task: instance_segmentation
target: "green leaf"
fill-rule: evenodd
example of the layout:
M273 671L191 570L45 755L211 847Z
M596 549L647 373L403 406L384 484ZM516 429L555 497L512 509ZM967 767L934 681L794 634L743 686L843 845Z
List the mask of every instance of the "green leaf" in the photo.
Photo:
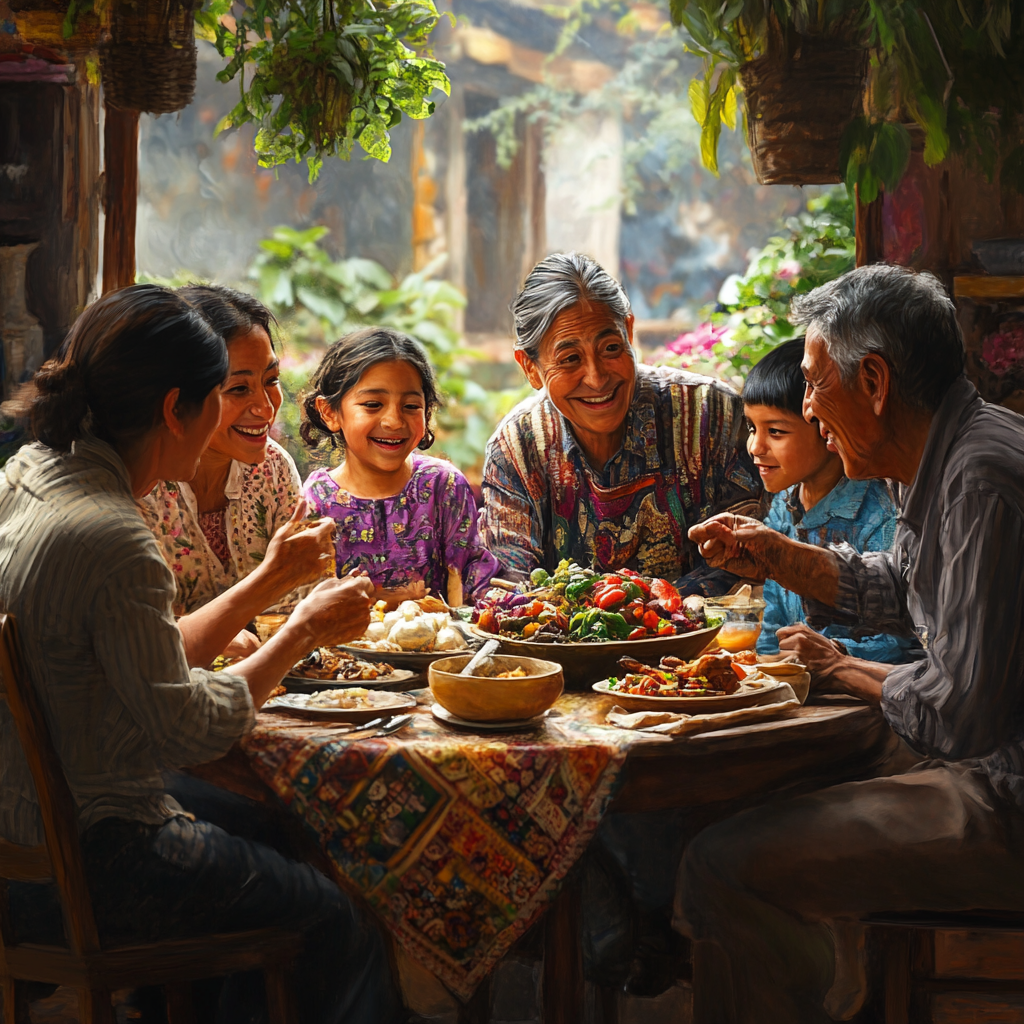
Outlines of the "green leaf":
M722 122L731 130L735 130L736 126L737 110L737 92L735 87L729 89L722 107Z
M703 127L706 123L709 98L709 91L707 81L703 78L691 80L688 92L692 114L697 124Z

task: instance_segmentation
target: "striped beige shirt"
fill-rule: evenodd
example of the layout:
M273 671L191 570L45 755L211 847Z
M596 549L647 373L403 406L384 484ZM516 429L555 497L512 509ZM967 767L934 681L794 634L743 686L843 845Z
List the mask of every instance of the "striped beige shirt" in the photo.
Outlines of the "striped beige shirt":
M893 668L883 687L882 709L892 728L920 753L949 761L968 761L984 769L996 790L1024 811L1024 457L1024 417L983 401L971 383L963 377L952 386L935 415L916 478L903 492L893 551L859 554L847 544L834 548L841 564L836 611L805 601L812 625L828 619L880 632L924 634L927 648L924 660Z
M182 811L164 791L160 771L211 760L225 753L254 723L254 709L247 686L239 676L189 669L173 614L174 580L132 497L127 469L111 447L91 437L75 444L72 454L61 454L36 443L20 450L0 474L0 603L16 616L28 665L85 828L108 816L156 824ZM42 837L34 788L6 702L0 701L0 837L22 844L36 844Z

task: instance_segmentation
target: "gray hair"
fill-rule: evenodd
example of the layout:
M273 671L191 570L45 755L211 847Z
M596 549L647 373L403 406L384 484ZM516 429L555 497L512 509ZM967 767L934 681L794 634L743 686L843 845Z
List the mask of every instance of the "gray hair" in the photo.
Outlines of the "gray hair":
M843 385L848 387L855 377L863 358L870 353L881 354L892 368L896 392L907 405L934 411L951 385L964 372L965 347L953 304L940 281L934 275L884 263L857 268L792 301L789 320L819 332L831 359L835 362Z
M624 341L628 341L626 323L631 311L630 303L620 284L592 258L576 252L552 254L538 263L529 274L522 290L513 300L509 307L513 316L516 336L514 349L523 351L532 361L537 362L542 341L558 315L583 299L604 304L614 316Z

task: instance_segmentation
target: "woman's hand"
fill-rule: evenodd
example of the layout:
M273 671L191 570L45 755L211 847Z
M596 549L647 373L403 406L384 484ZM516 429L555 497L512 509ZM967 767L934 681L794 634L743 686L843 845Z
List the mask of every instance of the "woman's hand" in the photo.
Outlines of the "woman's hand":
M252 633L247 630L241 630L229 643L222 653L223 657L238 658L245 658L259 649L261 645L259 639Z
M846 656L845 652L833 641L804 624L781 627L776 634L779 641L780 651L784 654L796 654L801 662L806 666L812 677L812 681L815 686L831 683L833 674Z
M325 570L333 572L335 555L333 542L334 524L330 518L321 519L307 526L307 501L302 497L288 522L276 531L269 543L266 554L259 570L272 584L275 596L267 603L272 605L299 586L313 582L325 576Z
M780 535L755 519L728 513L721 513L689 529L688 538L698 545L698 550L707 563L714 568L721 568L752 581L762 582L769 576L769 550Z
M387 610L395 610L404 600L418 601L426 596L426 586L424 581L420 580L412 583L405 587L390 589L376 588L374 597L375 601L383 600L387 602Z
M302 631L308 638L308 648L343 644L361 636L369 625L371 608L375 593L372 581L365 575L355 576L351 575L341 579L325 580L298 604L281 633Z

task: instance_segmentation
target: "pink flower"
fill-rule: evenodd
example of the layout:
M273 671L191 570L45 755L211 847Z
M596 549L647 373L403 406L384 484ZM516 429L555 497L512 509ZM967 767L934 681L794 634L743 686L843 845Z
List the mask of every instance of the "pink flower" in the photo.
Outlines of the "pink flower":
M988 336L983 340L981 356L983 361L989 369L997 375L1002 376L1012 369L1024 363L1024 324L1011 323L1001 325L999 331Z
M179 573L183 571L183 566L179 563L175 563L172 567L174 572Z
M180 551L180 556L186 556L190 554L190 548L186 547L182 547Z
M180 535L182 528L180 524L179 524L172 527L170 533L171 536L176 538Z
M776 270L775 276L780 280L786 281L800 276L803 268L799 261L790 259L783 261Z
M666 350L672 354L698 357L710 354L715 344L727 339L729 330L727 326L716 327L710 323L703 323L693 331L681 335L666 345Z

